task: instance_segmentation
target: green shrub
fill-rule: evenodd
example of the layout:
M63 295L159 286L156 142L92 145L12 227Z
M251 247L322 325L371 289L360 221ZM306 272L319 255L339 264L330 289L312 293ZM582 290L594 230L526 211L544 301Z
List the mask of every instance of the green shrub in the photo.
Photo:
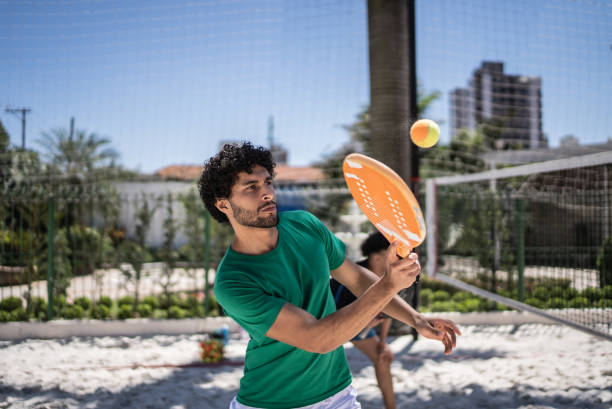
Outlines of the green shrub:
M602 299L598 301L596 305L599 308L607 308L612 307L612 299Z
M450 297L449 293L443 290L438 290L433 293L432 300L435 304L435 302L440 302L449 301Z
M212 311L219 310L219 305L217 300L215 296L211 293L207 299L208 304L209 312Z
M68 304L67 299L65 295L61 295L57 297L56 297L54 301L55 301L54 305L60 309L62 309L68 306Z
M494 301L487 299L483 298L478 301L480 301L478 310L484 312L495 311L499 309L498 304Z
M148 305L151 307L152 311L158 308L159 308L159 302L156 296L146 296L142 301L143 303Z
M456 303L452 301L434 301L431 306L431 311L434 312L447 312L458 311L458 308Z
M122 304L124 305L120 305L119 309L118 314L117 313L118 318L123 320L126 319L133 318L134 315L133 310L133 304Z
M91 313L92 318L103 320L108 319L111 317L110 309L107 305L100 303L98 304L93 306Z
M30 300L31 304L31 309L32 313L36 315L41 312L46 312L47 308L47 303L45 299L41 297L34 297Z
M574 288L570 288L572 287L565 289L565 293L564 298L570 300L577 297L578 295L578 291Z
M90 299L86 297L80 297L76 299L75 299L74 303L75 305L79 305L82 309L86 311L91 309L91 306L92 304Z
M73 260L73 274L77 276L91 274L105 260L109 260L113 251L112 240L108 237L99 233L96 229L81 225L74 225L69 228L68 233L70 237L69 242L72 248Z
M540 299L538 298L532 297L525 299L525 303L529 305L533 306L537 308L544 308L546 307L546 303Z
M7 322L11 321L11 313L4 310L0 310L0 322Z
M570 308L585 308L589 306L590 306L590 304L589 300L585 297L576 297L569 301L568 306Z
M27 312L24 307L20 307L16 309L15 309L10 312L11 320L12 321L27 321L29 318Z
M547 287L541 286L537 286L539 287L534 288L532 295L534 297L542 301L547 301L550 297L549 289Z
M179 298L175 294L171 294L169 295L164 295L160 296L159 300L160 302L160 308L165 309L169 309L174 306L179 306L180 302Z
M127 295L128 296L121 297L118 302L120 309L124 307L125 306L130 306L131 309L135 303L135 301L134 297Z
M21 298L14 296L10 296L0 301L0 310L11 312L18 309L18 308L23 307L23 304Z
M139 317L145 318L149 317L152 315L153 309L150 304L142 303L143 304L139 304L137 309Z
M200 304L193 310L192 311L192 316L197 317L201 317L199 318L205 317L205 310L204 306ZM213 311L217 311L217 315L218 313L219 312L215 309L216 310L210 310L211 314L212 312Z
M603 287L603 291L604 297L608 299L612 299L612 285L607 285Z
M180 307L186 310L195 310L200 303L196 297L194 296L188 296L180 301Z
M591 301L595 301L604 298L603 295L603 289L599 288L589 287L590 288L586 288L582 291L581 296L586 298Z
M554 297L549 300L548 299L547 306L549 308L556 309L560 309L565 308L567 303L566 300L560 297Z
M550 291L550 297L553 298L564 298L566 291L567 290L561 287L557 286L555 287L553 287Z
M152 318L157 319L164 319L168 318L168 311L160 309L157 309L153 311Z
M85 312L81 306L79 305L69 305L61 309L60 316L66 319L81 319L85 316Z
M480 304L480 299L478 298L473 297L465 300L461 303L464 305L464 312L474 312L478 311Z
M112 299L109 296L103 295L99 297L98 304L103 305L110 309L111 308L112 308L113 303Z
M422 289L420 292L421 305L425 307L427 307L431 304L433 296L433 292L431 289L427 288L426 289Z
M459 303L464 301L472 297L471 293L470 293L466 291L458 291L458 292L452 295L451 300Z
M177 305L172 305L168 310L168 318L175 319L180 319L185 317L185 311Z

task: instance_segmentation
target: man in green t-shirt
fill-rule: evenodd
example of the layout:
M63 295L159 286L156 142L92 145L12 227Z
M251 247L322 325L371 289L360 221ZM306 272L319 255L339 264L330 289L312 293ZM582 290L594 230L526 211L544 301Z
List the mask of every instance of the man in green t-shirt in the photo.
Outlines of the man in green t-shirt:
M397 243L392 243L388 250L385 273L382 278L350 261L345 255L345 246L315 216L303 211L278 213L273 189L274 163L269 150L247 144L226 144L220 152L206 162L199 183L200 195L209 212L218 222L230 222L235 236L217 270L214 293L225 312L246 330L251 337L246 352L244 373L237 396L230 404L230 408L307 408L360 409L342 346L355 336L382 311L414 327L425 337L440 340L449 354L452 350L460 331L452 321L422 316L397 296L397 292L411 285L421 270L415 253L402 260L395 255ZM359 296L356 301L337 311L329 286L329 275Z

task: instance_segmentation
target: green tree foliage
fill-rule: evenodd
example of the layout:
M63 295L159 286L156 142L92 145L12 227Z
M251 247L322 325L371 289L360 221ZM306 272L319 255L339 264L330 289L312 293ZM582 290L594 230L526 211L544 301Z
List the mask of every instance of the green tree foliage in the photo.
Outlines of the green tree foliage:
M77 176L83 178L92 174L95 170L112 166L119 155L110 145L110 140L93 133L88 133L83 130L76 130L75 135L70 135L70 132L63 128L57 128L47 132L43 132L41 138L37 141L43 148L43 157L62 174L69 177Z
M169 294L172 288L176 283L173 279L173 274L175 265L178 258L178 253L174 246L174 242L180 225L174 215L174 208L173 210L174 199L171 193L168 193L165 198L165 206L166 216L163 222L164 236L164 240L160 250L161 258L163 262L163 268L159 283L163 290L164 294Z

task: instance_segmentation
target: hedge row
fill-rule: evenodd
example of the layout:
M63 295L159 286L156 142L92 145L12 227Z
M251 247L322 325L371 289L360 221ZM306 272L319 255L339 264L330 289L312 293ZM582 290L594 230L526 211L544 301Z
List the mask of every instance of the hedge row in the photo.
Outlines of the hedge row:
M58 298L54 306L54 318L59 319L102 319L100 320L137 318L174 319L202 317L206 316L204 303L195 296L180 294L170 294L172 295L146 296L137 304L132 296L125 296L117 300L113 300L107 296L102 296L97 300L93 301L86 297L81 297L69 302L63 295ZM29 310L25 306L21 298L12 296L0 301L0 322L38 320L43 321L47 320L47 303L44 299L36 297L31 300ZM209 316L219 316L219 309L215 298L212 294L209 298Z

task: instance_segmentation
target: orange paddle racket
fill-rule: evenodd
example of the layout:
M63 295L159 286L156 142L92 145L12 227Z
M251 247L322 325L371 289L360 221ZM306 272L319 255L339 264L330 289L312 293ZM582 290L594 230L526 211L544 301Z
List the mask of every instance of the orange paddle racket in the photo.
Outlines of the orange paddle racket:
M397 255L402 258L406 257L413 249L422 243L426 235L426 228L421 209L412 192L402 179L389 167L376 160L361 154L354 153L348 155L343 161L343 172L348 188L359 207L377 229L391 242L398 240L400 244L397 249Z

